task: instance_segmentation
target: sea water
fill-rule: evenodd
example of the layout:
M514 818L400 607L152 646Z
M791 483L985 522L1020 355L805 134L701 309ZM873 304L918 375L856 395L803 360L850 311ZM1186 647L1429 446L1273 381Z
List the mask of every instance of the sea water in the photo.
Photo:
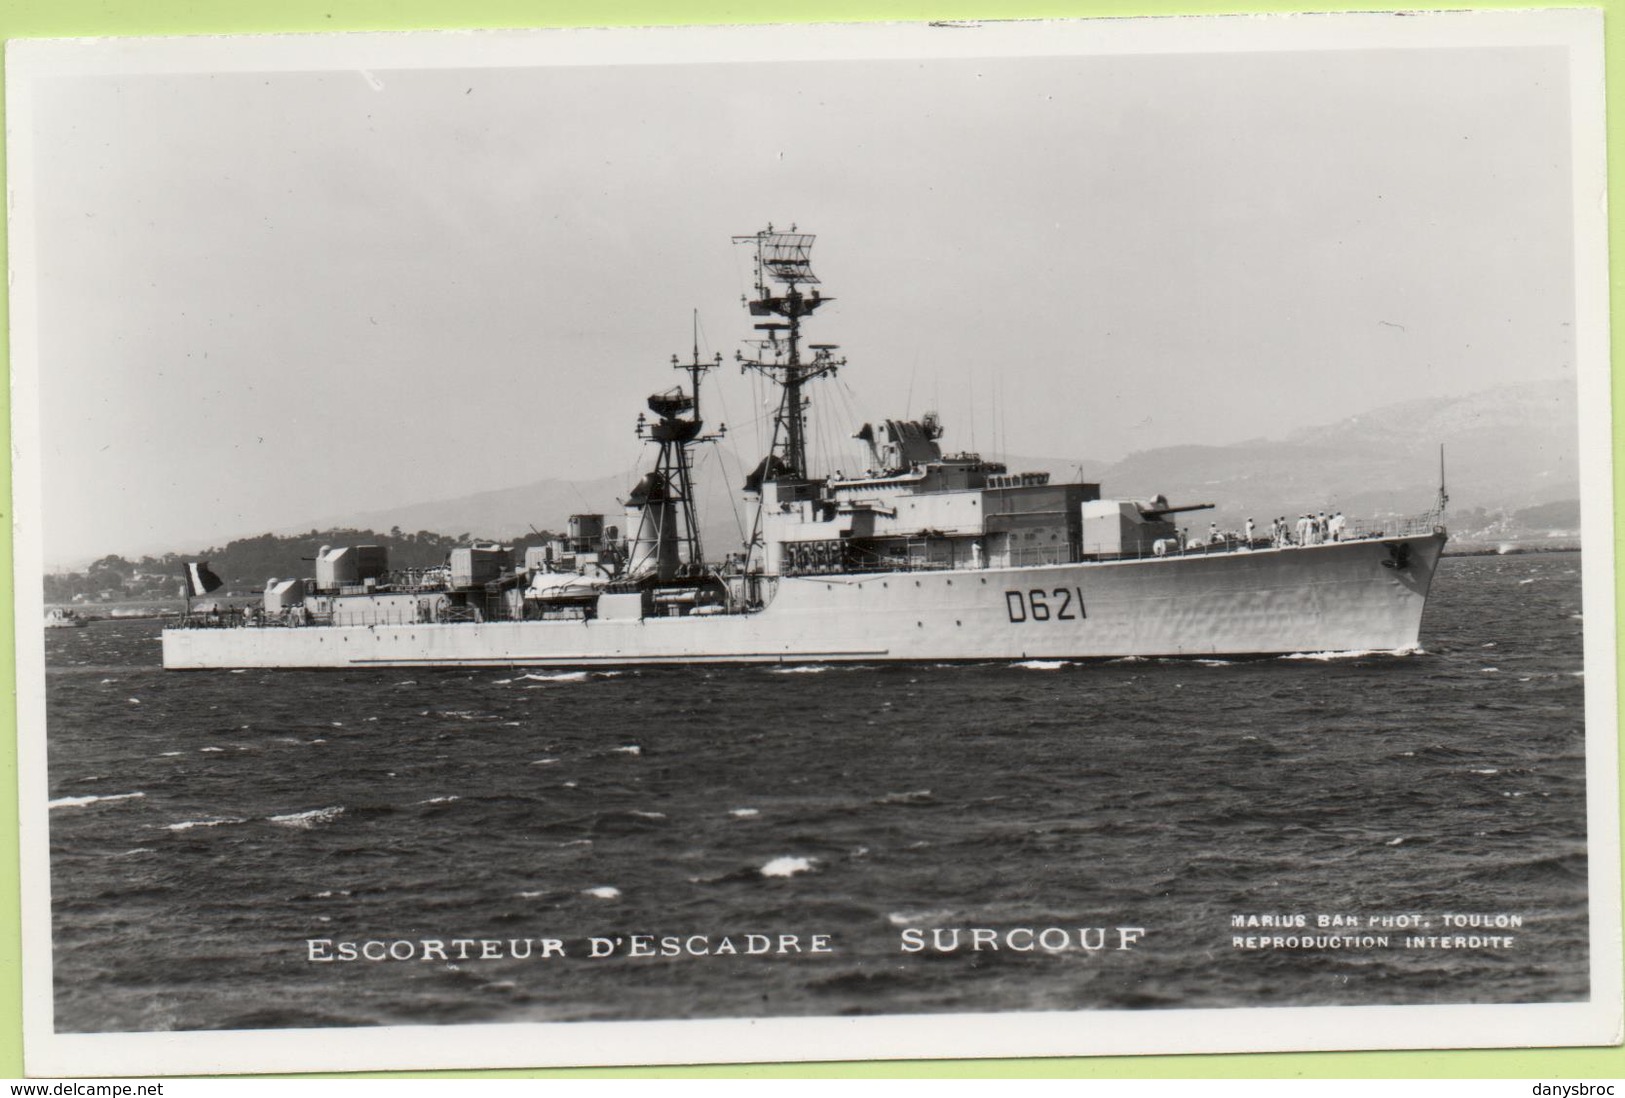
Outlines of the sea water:
M1585 999L1588 981L1583 702L1579 554L1444 559L1416 654L1300 653L1288 658L566 671L493 670L162 672L156 622L107 621L46 633L56 1028L66 1032L574 1020L1393 1003L1548 1002Z

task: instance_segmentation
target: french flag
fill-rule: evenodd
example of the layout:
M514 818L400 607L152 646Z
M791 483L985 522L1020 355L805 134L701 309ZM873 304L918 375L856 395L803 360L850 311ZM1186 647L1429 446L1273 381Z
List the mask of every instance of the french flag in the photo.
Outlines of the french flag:
M223 581L210 570L207 562L191 562L186 565L185 577L188 596L201 596L222 586Z

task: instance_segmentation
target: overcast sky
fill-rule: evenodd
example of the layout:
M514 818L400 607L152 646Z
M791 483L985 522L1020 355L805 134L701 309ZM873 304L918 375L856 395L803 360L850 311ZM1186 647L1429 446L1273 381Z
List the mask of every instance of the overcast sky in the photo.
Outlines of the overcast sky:
M772 224L818 233L813 266L834 298L808 327L850 359L837 382L814 393L825 440L847 435L863 419L940 410L950 448L1104 460L1160 445L1273 437L1389 403L1573 375L1574 292L1568 74L1564 50L1531 47L658 65L189 73L45 78L32 84L33 214L47 564L205 543L305 521L557 477L631 473L640 452L631 428L647 393L675 383L668 357L688 354L696 309L703 353L731 356L748 334L749 254L728 239ZM707 396L711 420L726 419L742 461L760 457L763 394L729 362Z

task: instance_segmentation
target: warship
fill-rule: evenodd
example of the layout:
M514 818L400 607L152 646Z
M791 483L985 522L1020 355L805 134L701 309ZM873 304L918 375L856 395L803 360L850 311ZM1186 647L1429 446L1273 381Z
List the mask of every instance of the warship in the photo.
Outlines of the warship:
M773 383L778 396L768 451L744 482L754 515L742 549L710 560L702 544L694 491L695 449L718 440L701 415L701 381L723 359L672 361L685 383L650 396L636 431L653 449L653 461L629 492L619 526L598 513L570 516L565 534L516 555L498 544L455 548L443 567L392 571L383 546L326 546L314 558L314 577L268 580L258 606L186 614L161 636L165 668L568 667L794 662L961 661L1242 656L1415 649L1430 585L1445 542L1443 482L1432 510L1399 522L1349 522L1304 516L1295 523L1189 539L1175 517L1214 504L1103 498L1098 483L1057 483L1046 473L1014 472L973 452L944 453L942 424L934 414L863 425L856 433L870 466L861 473L817 472L808 462L808 387L845 366L835 344L806 342L804 326L829 301L811 267L813 235L771 228L733 239L754 252L754 295L745 299L756 333L737 363Z

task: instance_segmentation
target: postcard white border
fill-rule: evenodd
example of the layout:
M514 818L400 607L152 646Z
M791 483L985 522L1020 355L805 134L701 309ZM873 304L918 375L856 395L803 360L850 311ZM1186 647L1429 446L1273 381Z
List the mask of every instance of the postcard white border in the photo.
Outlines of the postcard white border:
M13 40L7 52L13 436L25 1063L32 1075L147 1075L793 1061L1606 1045L1622 1036L1619 826L1602 27L1601 10L1527 12L1385 13L1154 18L979 24L970 32L916 24L296 35L232 38ZM1297 1007L592 1023L72 1035L54 1033L46 789L40 470L39 355L35 326L37 258L31 221L32 91L35 80L67 75L339 69L466 68L527 65L696 64L761 61L1518 46L1557 45L1569 49L1575 198L1577 357L1583 509L1591 1000L1575 1004Z

